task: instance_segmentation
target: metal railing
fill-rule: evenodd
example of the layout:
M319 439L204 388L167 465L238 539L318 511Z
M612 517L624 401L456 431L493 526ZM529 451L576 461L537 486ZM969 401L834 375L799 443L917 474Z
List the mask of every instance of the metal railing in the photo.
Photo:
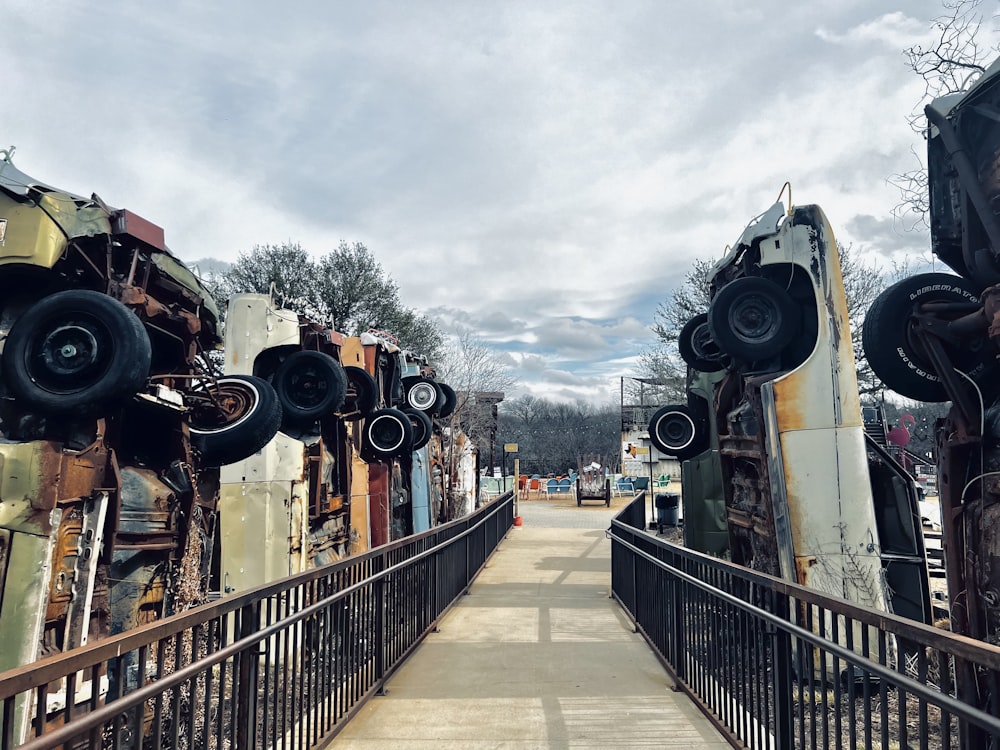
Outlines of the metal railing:
M645 532L644 497L640 495L612 521L612 591L680 688L689 694L736 748L954 748L984 750L1000 748L1000 648L833 597L665 542Z
M310 748L332 737L370 696L381 691L387 678L467 588L513 524L513 493L507 493L462 519L324 567L299 574L4 673L0 674L0 750L64 747L177 749Z

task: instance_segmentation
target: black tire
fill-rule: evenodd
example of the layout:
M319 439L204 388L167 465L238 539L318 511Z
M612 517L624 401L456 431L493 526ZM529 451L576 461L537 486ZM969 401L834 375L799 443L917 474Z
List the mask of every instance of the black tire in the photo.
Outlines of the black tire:
M708 323L708 313L702 313L689 320L683 327L678 337L678 347L680 355L687 365L698 371L706 373L717 372L725 369L727 358L713 338Z
M410 419L403 411L393 408L384 408L375 411L366 418L363 430L362 451L378 459L400 456L410 453L413 440L413 431Z
M921 346L917 343L912 316L918 306L928 303L939 302L979 304L980 298L976 285L962 277L939 273L927 273L903 279L882 292L871 305L863 323L862 345L873 372L888 388L907 398L927 402L944 402L950 398ZM990 369L983 343L987 340L984 336L973 341L968 348L960 348L947 342L941 342L953 365L977 381ZM955 311L950 317L958 317L965 313Z
M712 301L708 313L708 322L711 336L724 353L744 361L761 361L775 356L791 343L799 333L801 325L801 312L784 288L763 277L740 277L721 288Z
M259 377L234 375L219 378L209 387L220 408L207 398L201 398L191 411L189 429L193 445L200 452L203 465L213 467L226 465L245 459L262 449L277 433L283 417L277 394L271 384Z
M413 432L412 439L412 450L417 450L425 446L429 441L432 435L433 426L430 417L424 412L411 407L407 407L402 410L409 418Z
M341 411L345 419L355 421L368 415L375 407L377 400L378 386L373 376L364 369L356 366L344 366L344 370L348 385L344 404Z
M336 413L343 406L348 386L347 376L339 363L326 353L315 351L297 351L288 356L277 368L271 380L285 420L292 425L308 424L319 418Z
M90 290L67 290L44 297L17 319L6 340L3 351L2 368L6 383L13 396L41 412L57 414L95 411L112 402L139 392L148 378L152 356L150 339L140 319L121 302L102 293Z
M443 395L443 401L441 407L438 411L436 416L441 419L448 417L453 413L457 405L457 395L455 391L450 385L443 383L438 383Z
M405 404L418 410L434 414L438 412L444 400L443 392L439 385L429 378L423 377L410 377L402 379L405 392Z
M708 444L708 430L703 421L696 416L692 409L685 405L670 405L659 408L653 415L649 424L649 434L651 442L662 453L673 456L680 461L688 460L704 451Z

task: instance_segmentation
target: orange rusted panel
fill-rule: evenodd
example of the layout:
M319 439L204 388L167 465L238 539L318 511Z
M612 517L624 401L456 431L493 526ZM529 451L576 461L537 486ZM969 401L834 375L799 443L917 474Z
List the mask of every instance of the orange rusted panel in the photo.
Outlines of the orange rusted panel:
M79 507L68 509L57 531L57 540L52 552L49 596L46 617L47 622L66 618L69 603L73 595L73 580L76 568L77 552L79 548L79 539L83 526L83 519Z
M122 209L113 216L113 230L115 234L126 234L139 240L154 248L162 251L166 250L164 231L161 227L127 209Z
M795 557L796 578L797 582L804 586L809 586L810 570L817 564L817 559L813 556L808 556L804 557Z
M362 345L359 337L344 337L343 341L340 345L340 352L341 362L343 366L352 366L365 368L365 347Z
M792 388L780 388L775 386L775 407L778 424L787 429L802 429L805 422L804 413L806 406L803 402L803 395Z

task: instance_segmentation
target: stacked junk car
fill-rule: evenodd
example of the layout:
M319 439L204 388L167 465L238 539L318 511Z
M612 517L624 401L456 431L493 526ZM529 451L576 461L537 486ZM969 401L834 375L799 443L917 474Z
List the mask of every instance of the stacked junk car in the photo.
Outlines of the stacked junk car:
M838 251L830 225L819 206L786 206L780 201L751 222L710 273L708 312L692 318L679 334L678 349L688 368L687 402L661 407L649 422L650 439L660 451L682 460L685 546L730 557L734 562L871 607L927 623L937 621L930 605L927 560L914 477L864 428ZM876 297L863 321L862 344L871 369L887 388L915 402L950 402L949 412L935 424L935 453L950 631L990 644L1000 644L1000 186L1000 60L966 92L938 98L927 106L929 212L933 252L952 272L923 273L899 280ZM996 710L996 686L987 675L966 665L956 673L957 694L967 703Z
M658 449L681 460L686 545L713 554L728 553L733 562L872 608L928 622L932 615L916 485L899 464L864 429L838 249L831 226L818 205L787 207L780 200L751 223L710 273L708 312L692 319L680 332L679 349L689 368L688 402L660 408L649 421L650 437Z
M349 556L430 528L448 517L450 499L475 495L475 454L459 430L443 426L456 404L456 393L446 384L437 382L425 360L402 350L384 334L368 333L358 337L344 336L289 309L278 308L267 294L239 294L230 300L226 331L226 372L233 377L255 377L274 384L281 415L280 431L258 452L221 468L221 567L223 594L241 590ZM465 450L471 460L457 460Z
M1000 60L966 92L939 98L925 108L928 127L928 179L932 252L955 273L923 273L903 279L884 291L873 303L864 322L863 345L873 371L891 389L908 398L930 402L952 402L946 417L936 424L937 479L952 631L1000 645L1000 368L997 363L1000 326ZM969 695L985 690L966 675L959 683Z
M224 343L218 307L200 280L166 248L163 230L133 212L47 186L16 169L9 150L0 153L0 580L0 672L166 617L221 595L327 563L427 528L471 510L478 490L476 448L444 420L456 405L456 393L437 379L426 359L402 350L384 333L350 338L256 294L237 295L230 303ZM102 698L120 695L142 681L135 664L100 683ZM52 716L69 701L65 685L46 693Z
M913 479L862 425L842 280L831 229L817 206L784 208L779 202L749 226L711 275L709 312L690 321L679 334L679 349L688 366L688 402L661 408L649 423L650 437L659 449L682 460L687 545L707 552L730 555L734 561L878 609L939 625L929 605L927 563ZM967 91L937 98L924 109L927 120L928 205L933 254L951 271L923 273L904 278L881 292L866 313L861 342L870 367L886 388L913 401L949 403L947 414L934 424L936 477L950 631L986 644L1000 645L1000 226L1000 61L995 61ZM996 715L998 689L991 672L965 660L954 668L955 691L960 700Z

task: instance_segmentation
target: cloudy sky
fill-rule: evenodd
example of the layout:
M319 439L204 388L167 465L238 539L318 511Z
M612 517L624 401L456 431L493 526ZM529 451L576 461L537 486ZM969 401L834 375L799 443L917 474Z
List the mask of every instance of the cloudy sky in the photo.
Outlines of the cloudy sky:
M905 120L923 94L922 83L905 67L904 48L933 40L931 21L943 13L941 0L844 0L809 2L715 0L687 3L653 0L486 2L181 1L166 3L7 0L0 57L4 78L0 147L15 146L17 167L43 182L131 209L164 227L170 248L189 263L207 257L231 261L257 244L296 241L320 256L344 241L365 243L399 285L403 303L471 330L510 360L525 392L553 399L617 400L619 376L632 372L636 354L650 343L654 309L682 280L693 258L716 258L791 180L795 203L820 203L843 241L872 259L928 257L928 237L892 220L900 196L886 177L913 168L922 144ZM991 44L1000 38L994 19L981 32Z

